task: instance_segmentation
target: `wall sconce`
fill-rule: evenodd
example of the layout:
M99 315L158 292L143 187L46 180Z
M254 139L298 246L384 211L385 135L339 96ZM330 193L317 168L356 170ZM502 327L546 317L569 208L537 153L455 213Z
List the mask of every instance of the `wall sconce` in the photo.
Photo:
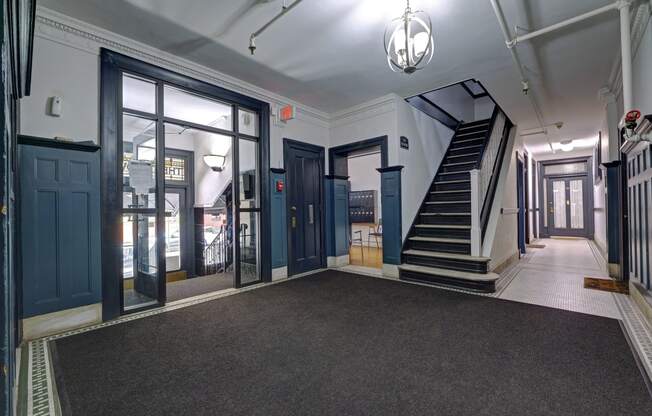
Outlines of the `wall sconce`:
M208 154L203 157L204 161L213 171L218 172L222 171L225 163L226 157L221 155Z

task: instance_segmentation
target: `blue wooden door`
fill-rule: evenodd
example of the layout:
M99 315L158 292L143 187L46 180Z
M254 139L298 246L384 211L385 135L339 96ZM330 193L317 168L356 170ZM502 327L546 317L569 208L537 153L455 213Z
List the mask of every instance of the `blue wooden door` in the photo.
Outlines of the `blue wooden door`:
M295 144L286 149L286 160L288 187L288 235L289 243L288 258L290 275L301 273L323 267L324 250L323 243L322 205L323 185L323 151L313 150L306 146Z
M101 298L100 245L100 192L99 153L28 145L21 145L20 152L20 242L22 260L23 318L100 302Z

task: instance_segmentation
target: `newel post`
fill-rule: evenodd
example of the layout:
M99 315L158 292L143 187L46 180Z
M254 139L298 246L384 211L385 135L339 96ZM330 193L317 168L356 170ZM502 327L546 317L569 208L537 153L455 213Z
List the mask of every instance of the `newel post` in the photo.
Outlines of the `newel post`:
M479 169L474 169L470 171L471 193L471 230L470 234L471 240L471 256L480 256L481 250L481 233L480 214L481 216L480 196Z

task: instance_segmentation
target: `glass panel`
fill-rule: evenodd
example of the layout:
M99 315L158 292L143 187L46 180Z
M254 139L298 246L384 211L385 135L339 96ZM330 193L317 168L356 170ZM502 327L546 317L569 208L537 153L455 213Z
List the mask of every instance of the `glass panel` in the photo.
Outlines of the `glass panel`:
M124 214L123 219L123 272L124 308L128 309L145 306L157 303L158 295L157 254L156 216L152 214Z
M560 229L566 229L566 200L565 185L565 181L553 181L553 191L554 213L554 227Z
M186 158L168 157L166 155L164 164L165 180L170 181L185 182L186 180L185 174L186 174Z
M553 175L579 173L583 173L587 171L587 162L580 162L578 163L572 163L553 165L545 166L545 175Z
M122 81L122 91L123 107L153 114L156 113L156 84L150 81L141 79L127 74L123 74Z
M165 211L166 259L166 271L175 271L181 269L181 225L180 202L180 193L165 193Z
M239 132L245 134L258 137L258 114L254 112L246 111L248 110L238 109L239 117L238 125L239 129Z
M258 143L253 141L241 139L239 141L239 175L241 208L254 208L258 207L257 197L258 193L257 163L258 157Z
M240 217L239 242L240 242L240 275L241 284L246 284L259 280L259 258L258 260L259 246L258 235L259 223L258 212L241 212Z
M156 122L124 114L123 119L123 208L156 208Z
M583 229L584 227L583 208L584 210L583 201L583 180L570 180L570 209L571 229Z
M166 144L167 148L188 150L194 152L195 206L214 206L216 202L224 193L232 180L232 137L184 127L169 123L165 123ZM207 162L214 163L213 159L205 157L212 155L220 156L223 158L215 158L222 164L219 166L210 166ZM166 175L166 180L172 179L170 175Z
M170 86L164 86L164 116L176 119L227 130L233 130L232 115L232 109L231 105L226 104L211 100L192 93L180 90Z

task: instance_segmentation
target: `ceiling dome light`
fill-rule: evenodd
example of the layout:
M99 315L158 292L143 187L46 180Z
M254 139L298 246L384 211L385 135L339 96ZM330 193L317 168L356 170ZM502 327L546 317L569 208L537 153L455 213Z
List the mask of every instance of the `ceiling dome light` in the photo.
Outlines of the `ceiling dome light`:
M409 74L421 69L430 63L433 56L434 46L434 42L432 34L432 24L429 16L424 11L412 11L410 7L409 0L407 0L406 8L403 15L392 20L388 25L385 31L384 44L386 54L389 67L395 72L403 72Z

